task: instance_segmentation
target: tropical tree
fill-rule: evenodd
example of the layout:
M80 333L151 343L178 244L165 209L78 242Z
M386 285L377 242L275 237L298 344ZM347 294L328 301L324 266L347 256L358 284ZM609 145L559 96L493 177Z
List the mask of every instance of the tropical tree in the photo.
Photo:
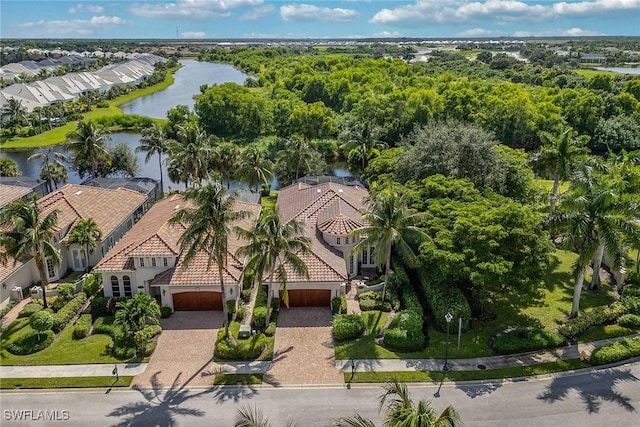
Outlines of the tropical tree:
M142 136L140 140L140 145L134 150L137 152L141 152L145 153L145 163L149 162L153 155L157 154L158 158L158 163L160 174L160 181L161 191L164 192L162 162L162 154L167 151L167 144L169 140L163 128L155 124L150 127L146 128L142 131Z
M111 158L106 147L106 143L111 139L106 135L91 121L79 121L75 130L67 134L68 143L67 144L67 149L74 154L73 165L82 177L87 171L95 179L98 175L99 163L111 164Z
M177 211L170 221L175 224L179 223L184 224L186 228L179 240L183 256L183 268L187 268L198 254L205 253L208 259L207 270L216 265L218 272L223 302L223 310L225 317L225 335L231 339L229 332L227 304L227 296L223 272L228 255L227 247L231 224L249 216L249 212L235 209L234 203L237 198L236 193L227 191L220 181L214 181L197 188L186 189L184 196L187 206Z
M122 326L125 331L128 335L132 336L137 332L141 330L147 325L158 325L161 313L159 306L155 299L148 294L144 293L137 293L132 298L116 303L117 310L115 316L114 324Z
M239 149L236 144L229 142L223 142L216 146L213 151L213 167L220 172L221 178L227 183L227 189L230 189L230 182L237 166L239 153Z
M21 126L27 124L27 110L23 105L21 100L10 98L7 101L6 110L9 116L9 121L8 126L11 127Z
M58 210L50 211L44 218L40 218L41 213L37 203L37 197L35 193L29 201L21 199L13 202L2 210L0 214L0 245L1 250L0 255L0 261L5 263L12 259L14 263L33 257L40 276L43 289L43 305L47 309L46 288L48 284L48 275L45 260L55 266L59 265L61 260L59 250L51 243L57 224Z
M53 180L51 167L55 164L59 167L66 169L62 162L67 161L67 157L65 154L54 151L51 147L44 153L37 152L28 157L27 161L30 162L38 159L42 159L42 163L40 171L40 177L45 181L48 193L49 192L53 191Z
M197 126L192 124L178 127L178 141L172 141L168 143L168 147L169 157L167 161L170 176L176 181L183 181L187 187L189 183L200 183L209 177L207 167L211 157L211 149L210 140L206 134Z
M0 177L17 177L21 176L21 172L19 169L18 165L14 160L7 157L0 157Z
M380 150L388 146L380 140L382 133L382 129L369 120L357 121L348 127L341 133L339 137L343 142L341 149L346 153L346 157L354 159L359 157L361 171L364 171L370 160L378 155Z
M236 173L238 178L252 187L257 191L259 185L268 188L269 182L273 176L272 171L273 166L271 161L267 159L265 153L257 145L253 144L243 149L240 154L238 165Z
M48 168L49 173L48 177L51 181L54 187L54 189L58 189L58 184L65 183L69 178L67 169L64 165L60 165L56 163L51 163ZM41 179L46 179L41 175Z
M452 406L448 406L442 413L438 414L430 401L420 400L416 404L410 397L407 385L395 381L386 383L383 385L384 392L379 399L379 411L384 410L384 425L390 427L454 427L463 425L460 415ZM337 427L376 427L372 421L357 414L352 417L342 417L332 424Z
M238 408L238 413L233 427L270 427L272 425L268 419L266 419L260 410L253 406L244 405Z
M90 252L92 252L97 248L97 244L102 240L102 232L93 218L87 218L89 219L80 218L70 231L67 241L67 246L75 244L79 245L85 249L85 271L89 271L90 267L89 256Z
M236 255L240 257L247 257L246 269L253 272L261 281L265 273L269 273L267 300L266 326L270 321L274 279L277 277L282 286L284 303L288 308L287 277L287 265L297 274L308 278L308 269L300 255L310 251L310 239L304 235L305 231L303 224L294 220L287 223L282 222L276 210L271 210L259 219L253 231L236 228L236 233L242 238L248 241L248 245L238 249Z
M556 206L557 196L560 183L570 178L576 164L579 160L584 159L588 152L584 139L576 138L576 134L571 127L565 127L560 129L557 136L547 132L542 132L539 137L547 143L542 146L539 152L534 155L533 162L534 166L545 176L553 180L552 194L550 200L550 211L553 212Z
M356 230L352 234L358 242L352 249L351 255L363 250L367 250L371 247L375 248L373 256L374 262L380 267L384 266L385 272L382 298L384 301L391 267L391 259L392 249L395 247L399 254L409 260L414 260L416 256L406 240L419 241L427 237L425 233L415 225L418 219L423 215L408 208L404 194L399 194L398 189L391 185L377 192L373 192L366 200L367 209L362 212L364 226Z

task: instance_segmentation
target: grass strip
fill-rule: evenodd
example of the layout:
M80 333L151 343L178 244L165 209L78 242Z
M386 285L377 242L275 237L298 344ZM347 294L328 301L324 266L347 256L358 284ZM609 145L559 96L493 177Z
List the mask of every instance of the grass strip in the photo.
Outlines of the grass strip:
M45 389L68 388L82 388L105 387L129 387L134 377L132 376L122 376L116 381L114 377L110 376L92 376L90 377L66 377L44 378L4 378L0 379L0 389L8 390L9 389Z
M358 383L379 383L397 380L400 382L430 382L437 383L441 381L462 381L496 379L534 376L583 368L590 367L588 363L577 360L564 360L528 366L513 367L497 369L470 371L414 371L392 372L356 372L351 380L351 372L344 373L345 382Z
M248 385L261 384L263 381L263 374L216 374L214 380L214 385L237 385L239 382L243 385Z

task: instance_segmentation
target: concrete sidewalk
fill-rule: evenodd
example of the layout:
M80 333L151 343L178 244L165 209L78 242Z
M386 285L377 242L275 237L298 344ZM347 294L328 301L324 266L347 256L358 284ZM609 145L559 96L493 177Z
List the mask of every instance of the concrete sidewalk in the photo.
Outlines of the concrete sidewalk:
M0 366L0 378L39 378L72 377L107 376L114 376L113 371L116 366L119 376L135 376L144 372L147 367L147 363L134 363L126 364L98 364L76 365L52 365L30 366Z

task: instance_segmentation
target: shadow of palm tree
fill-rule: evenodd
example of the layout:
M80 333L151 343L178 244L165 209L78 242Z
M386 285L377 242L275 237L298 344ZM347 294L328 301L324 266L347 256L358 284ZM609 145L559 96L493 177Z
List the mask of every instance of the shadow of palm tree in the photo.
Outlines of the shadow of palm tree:
M596 371L589 375L587 380L576 383L576 377L568 376L555 378L547 388L546 391L536 398L551 403L567 398L569 392L572 388L579 393L580 397L589 413L598 413L601 405L603 401L615 403L629 412L635 412L635 408L631 403L629 398L623 395L616 389L619 384L626 382L635 382L640 381L640 379L633 375L629 369Z
M160 372L156 372L151 378L151 389L146 389L139 386L133 386L134 390L138 391L144 399L140 401L129 403L115 409L107 416L122 418L115 426L119 427L150 426L169 427L176 426L176 416L191 416L202 417L206 414L202 410L182 407L184 403L190 399L212 392L213 388L196 393L191 393L184 388L186 383L180 384L181 373L175 378L170 388L164 391L158 379Z
M279 361L287 357L286 353L288 353L293 350L294 347L290 345L287 348L278 350L279 351L274 351L272 361L275 362Z
M480 384L476 383L468 383L464 382L456 383L455 387L461 390L468 396L472 399L478 397L491 393L502 387L503 383L501 380L497 380L489 382L484 382Z

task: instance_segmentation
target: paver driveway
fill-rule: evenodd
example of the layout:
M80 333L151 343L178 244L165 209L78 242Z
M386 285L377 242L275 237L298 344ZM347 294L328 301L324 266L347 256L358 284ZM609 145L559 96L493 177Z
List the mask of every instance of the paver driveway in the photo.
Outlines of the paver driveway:
M169 319L161 319L163 331L158 340L157 346L144 373L135 377L132 384L146 388L157 386L168 387L175 383L195 386L212 384L212 378L209 366L213 357L214 347L218 329L222 326L223 318L223 313L215 311L195 311L193 312L175 312Z
M332 314L329 308L311 307L307 308L282 308L279 315L275 338L274 358L272 366L265 376L265 382L276 385L295 384L340 384L344 382L343 375L335 366L334 346L331 331Z

